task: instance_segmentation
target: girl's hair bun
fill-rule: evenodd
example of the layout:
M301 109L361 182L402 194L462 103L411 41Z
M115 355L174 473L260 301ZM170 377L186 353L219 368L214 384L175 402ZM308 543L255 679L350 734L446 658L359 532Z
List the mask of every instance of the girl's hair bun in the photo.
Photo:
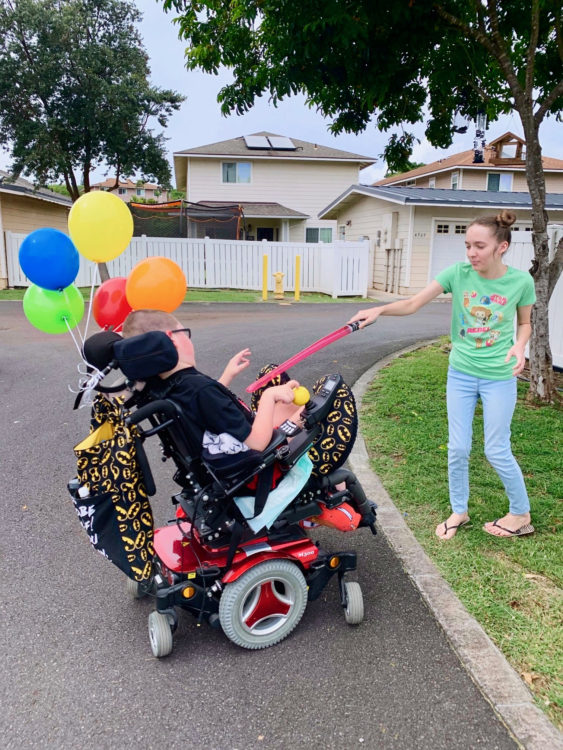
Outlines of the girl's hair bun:
M514 224L516 220L516 216L513 212L506 210L502 210L495 218L496 223L501 227L510 228Z

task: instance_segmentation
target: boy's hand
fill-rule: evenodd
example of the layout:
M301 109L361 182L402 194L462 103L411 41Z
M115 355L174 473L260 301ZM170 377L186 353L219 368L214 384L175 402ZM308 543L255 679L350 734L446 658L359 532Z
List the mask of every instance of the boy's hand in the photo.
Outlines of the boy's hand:
M270 393L275 403L280 402L288 404L292 404L295 396L293 389L299 387L299 382L295 380L291 380L282 385L272 387L266 390L263 395Z
M360 323L359 328L361 329L375 322L381 313L382 307L372 307L372 308L361 310L349 320L348 319L347 324L358 321Z
M251 351L249 348L245 348L233 356L229 361L218 381L227 387L231 383L233 379L249 366Z

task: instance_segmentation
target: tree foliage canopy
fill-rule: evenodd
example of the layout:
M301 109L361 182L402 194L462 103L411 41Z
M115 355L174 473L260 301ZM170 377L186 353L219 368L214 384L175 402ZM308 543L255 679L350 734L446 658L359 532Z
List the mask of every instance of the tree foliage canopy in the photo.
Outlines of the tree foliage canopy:
M130 0L4 0L0 5L0 139L11 147L12 173L30 172L41 185L63 179L73 200L79 197L79 182L88 192L90 170L105 164L117 178L139 171L162 184L170 183L170 169L165 153L165 138L150 129L153 122L164 128L171 114L178 109L183 98L179 93L150 86L148 60L135 24L141 16Z
M490 120L517 107L516 97L535 97L538 122L548 112L560 111L563 101L562 71L561 0L440 0L434 3L423 0L307 0L297 5L289 0L211 0L205 1L165 0L164 8L177 10L180 35L188 41L187 66L216 74L222 64L232 69L234 80L220 91L219 99L223 113L248 111L257 97L269 91L274 104L290 94L305 93L310 105L332 120L331 131L361 132L372 121L382 131L426 120L426 136L435 147L447 148L451 143L455 114L472 119L482 109ZM391 171L405 171L415 138L408 130L390 138L384 154Z

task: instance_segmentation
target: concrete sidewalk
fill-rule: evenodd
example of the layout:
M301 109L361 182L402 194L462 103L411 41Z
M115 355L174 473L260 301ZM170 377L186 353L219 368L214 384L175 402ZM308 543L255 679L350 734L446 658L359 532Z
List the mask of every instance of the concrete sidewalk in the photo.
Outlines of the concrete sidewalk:
M352 469L360 481L367 495L378 504L378 525L410 578L440 625L464 667L492 706L498 717L526 750L563 750L563 736L535 703L532 695L518 675L478 622L469 614L416 539L377 476L370 468L369 458L363 437L359 434L349 460ZM377 372L398 356L419 348L419 344L404 349L379 361L359 378L353 386L354 394L359 404Z

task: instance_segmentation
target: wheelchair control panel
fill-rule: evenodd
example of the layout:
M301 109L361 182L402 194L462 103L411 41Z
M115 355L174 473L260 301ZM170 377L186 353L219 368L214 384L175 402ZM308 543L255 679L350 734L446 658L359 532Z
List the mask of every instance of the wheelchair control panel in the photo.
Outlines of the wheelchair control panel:
M306 429L310 429L319 423L330 413L335 393L344 381L340 374L331 374L326 379L322 386L306 405L302 415Z

